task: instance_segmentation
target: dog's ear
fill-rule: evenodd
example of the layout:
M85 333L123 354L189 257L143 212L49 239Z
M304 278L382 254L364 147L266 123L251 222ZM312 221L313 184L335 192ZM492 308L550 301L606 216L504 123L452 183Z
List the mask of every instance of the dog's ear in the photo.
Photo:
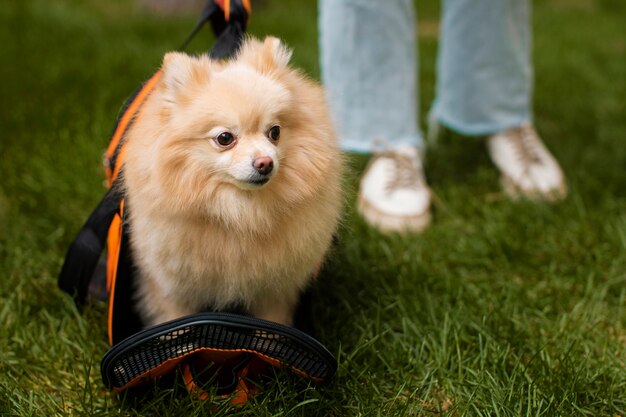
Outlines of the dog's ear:
M266 59L272 60L275 66L281 68L287 67L292 55L292 51L285 46L278 38L272 37L266 37L263 44L263 51Z
M211 67L209 59L205 57L193 57L184 53L176 52L172 52L165 55L161 69L163 73L161 81L166 101L174 103L179 103L181 98L185 97L187 93L196 86L206 83L209 79Z
M251 65L262 72L270 72L274 70L279 70L287 68L293 52L283 44L278 38L272 37L266 37L263 42L250 38L244 42L238 55L238 59Z

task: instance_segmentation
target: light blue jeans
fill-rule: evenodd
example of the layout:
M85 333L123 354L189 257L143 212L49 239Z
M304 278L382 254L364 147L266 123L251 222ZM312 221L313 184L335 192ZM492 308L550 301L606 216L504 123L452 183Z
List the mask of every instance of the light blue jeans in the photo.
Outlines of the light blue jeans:
M423 143L418 121L418 101L416 41L416 21L412 0L319 0L319 17L322 79L328 93L328 98L343 150L369 153L377 140L385 140L391 147L406 145L421 147ZM530 0L443 0L443 14L437 66L436 96L431 112L433 119L463 135L489 135L531 120L532 70L531 59Z

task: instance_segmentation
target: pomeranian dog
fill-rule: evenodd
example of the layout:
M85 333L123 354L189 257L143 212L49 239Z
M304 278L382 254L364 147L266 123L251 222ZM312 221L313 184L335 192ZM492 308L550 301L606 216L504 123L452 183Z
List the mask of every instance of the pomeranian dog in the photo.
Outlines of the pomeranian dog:
M342 203L341 183L342 160L321 87L288 65L291 53L278 39L269 37L262 41L247 39L236 56L228 61L214 61L205 56L194 57L181 53L165 54L160 79L128 132L123 175L131 239L131 251L138 270L138 309L146 325L153 325L198 312L243 308L254 317L290 325L300 296L324 258L338 224Z

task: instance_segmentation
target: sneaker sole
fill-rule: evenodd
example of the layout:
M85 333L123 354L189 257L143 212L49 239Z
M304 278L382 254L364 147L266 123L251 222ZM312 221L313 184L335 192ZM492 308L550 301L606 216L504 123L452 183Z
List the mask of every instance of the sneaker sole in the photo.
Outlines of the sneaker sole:
M518 187L510 177L502 175L500 179L501 186L504 192L511 198L515 200L524 198L537 201L546 201L551 203L562 200L566 197L568 192L566 184L563 182L556 188L548 192L543 192L532 190L524 190Z
M377 209L359 194L357 207L360 214L367 223L385 233L419 233L425 230L430 223L432 216L429 210L417 215L409 216L400 216L390 215Z

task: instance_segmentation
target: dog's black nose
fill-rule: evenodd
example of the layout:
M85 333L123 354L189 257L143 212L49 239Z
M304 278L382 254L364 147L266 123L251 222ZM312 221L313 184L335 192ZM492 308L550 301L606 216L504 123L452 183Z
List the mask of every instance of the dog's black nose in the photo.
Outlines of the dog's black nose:
M264 175L268 175L273 169L274 164L272 159L267 156L263 156L257 158L253 160L252 164L259 174Z

